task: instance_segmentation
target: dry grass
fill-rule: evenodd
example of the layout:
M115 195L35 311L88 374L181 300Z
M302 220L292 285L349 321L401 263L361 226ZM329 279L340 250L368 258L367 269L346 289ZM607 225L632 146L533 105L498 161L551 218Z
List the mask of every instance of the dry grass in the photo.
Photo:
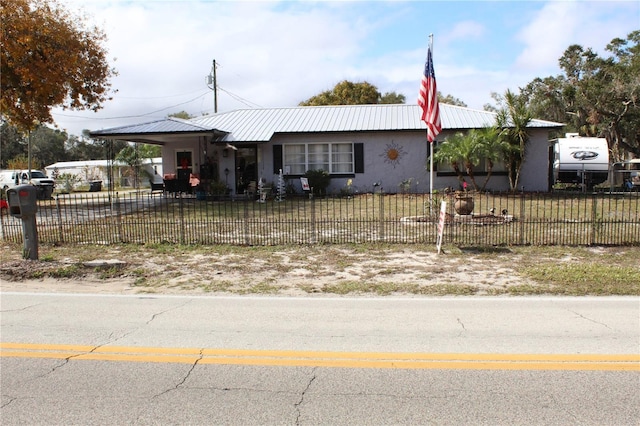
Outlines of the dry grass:
M417 245L363 244L247 247L233 246L185 246L170 244L138 245L40 245L40 262L21 260L21 246L5 244L0 259L0 276L3 290L92 291L116 293L245 294L291 295L367 295L378 296L401 295L519 295L549 294L566 295L640 295L640 247L613 248L607 247L444 247L444 254L438 255L433 247ZM98 266L87 266L87 262L97 260L121 261Z

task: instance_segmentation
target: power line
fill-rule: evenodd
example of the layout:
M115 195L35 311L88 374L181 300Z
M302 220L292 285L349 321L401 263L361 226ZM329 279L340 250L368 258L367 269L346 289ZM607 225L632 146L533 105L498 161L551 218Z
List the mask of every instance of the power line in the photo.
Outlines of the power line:
M187 101L146 113L133 115L112 117L88 117L76 115L72 115L60 113L55 113L53 114L62 117L77 118L81 118L93 120L104 120L125 119L132 118L143 117L151 115L170 109L175 108L179 106L187 104L203 97L209 94L209 92L204 92L206 93L202 93L196 97Z
M150 99L148 100L155 99L163 99L179 97L190 95L194 93L198 93L201 91L199 90L195 90L190 92L181 94L171 95L162 96L146 97L135 97L117 96L117 99L124 99L141 100Z
M233 99L243 104L252 108L262 108L261 106L248 100L243 98L240 96L230 92L221 87L217 84L216 71L216 67L225 68L218 60L213 60L213 64L211 72L208 77L209 79L209 84L213 84L211 88L214 92L214 98L215 106L214 113L218 113L217 102L217 91L219 90L224 92L230 96Z
M218 85L218 89L226 93L234 99L250 107L255 108L261 108L263 107L259 105L243 98L238 95L234 94L219 86Z

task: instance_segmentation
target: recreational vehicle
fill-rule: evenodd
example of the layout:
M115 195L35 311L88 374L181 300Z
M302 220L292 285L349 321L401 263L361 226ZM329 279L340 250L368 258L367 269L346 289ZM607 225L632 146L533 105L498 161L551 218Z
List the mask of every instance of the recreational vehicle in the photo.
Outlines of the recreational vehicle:
M580 137L578 134L568 133L565 138L559 138L554 145L554 160L553 165L555 183L570 183L579 184L586 188L593 188L593 186L607 181L610 164L609 163L609 152L606 138Z

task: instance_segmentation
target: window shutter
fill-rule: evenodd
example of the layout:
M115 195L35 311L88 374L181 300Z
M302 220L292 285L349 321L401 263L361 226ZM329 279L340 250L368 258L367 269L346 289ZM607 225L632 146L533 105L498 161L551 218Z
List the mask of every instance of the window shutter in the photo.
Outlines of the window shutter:
M275 174L279 174L281 168L282 170L283 168L283 149L282 145L273 145L273 173Z
M364 143L354 143L354 173L364 173Z

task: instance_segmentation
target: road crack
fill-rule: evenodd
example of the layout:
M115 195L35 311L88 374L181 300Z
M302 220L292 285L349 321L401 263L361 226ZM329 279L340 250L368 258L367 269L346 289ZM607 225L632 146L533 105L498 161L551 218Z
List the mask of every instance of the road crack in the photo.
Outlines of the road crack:
M306 394L317 377L316 374L317 367L315 367L312 371L312 375L305 388L301 393L299 401L296 403L294 405L296 412L296 417L295 424L298 425L300 424L300 419L301 413L300 406L303 404L304 400Z
M602 326L610 330L614 330L606 324L587 317L575 311L568 309L568 311L574 314L583 319L588 321Z
M183 307L191 303L191 300L187 300L187 301L179 305L174 306L166 309L157 313L153 314L151 318L144 325L148 325L152 322L158 317L166 313Z
M461 320L460 318L456 318L458 324L462 327L462 331L457 335L460 336L467 331L465 325Z
M204 355L204 349L199 349L199 356L193 363L190 368L184 376L173 388L167 389L160 393L153 396L152 399L160 397L183 386L189 378L199 362L203 359Z
M0 404L0 409L3 409L8 406L15 401L19 399L18 398L5 395L5 398L7 398L7 401L1 405Z
M0 310L0 313L19 312L24 311L37 306L43 305L43 303L39 303L37 304L29 305L21 308L15 309Z

